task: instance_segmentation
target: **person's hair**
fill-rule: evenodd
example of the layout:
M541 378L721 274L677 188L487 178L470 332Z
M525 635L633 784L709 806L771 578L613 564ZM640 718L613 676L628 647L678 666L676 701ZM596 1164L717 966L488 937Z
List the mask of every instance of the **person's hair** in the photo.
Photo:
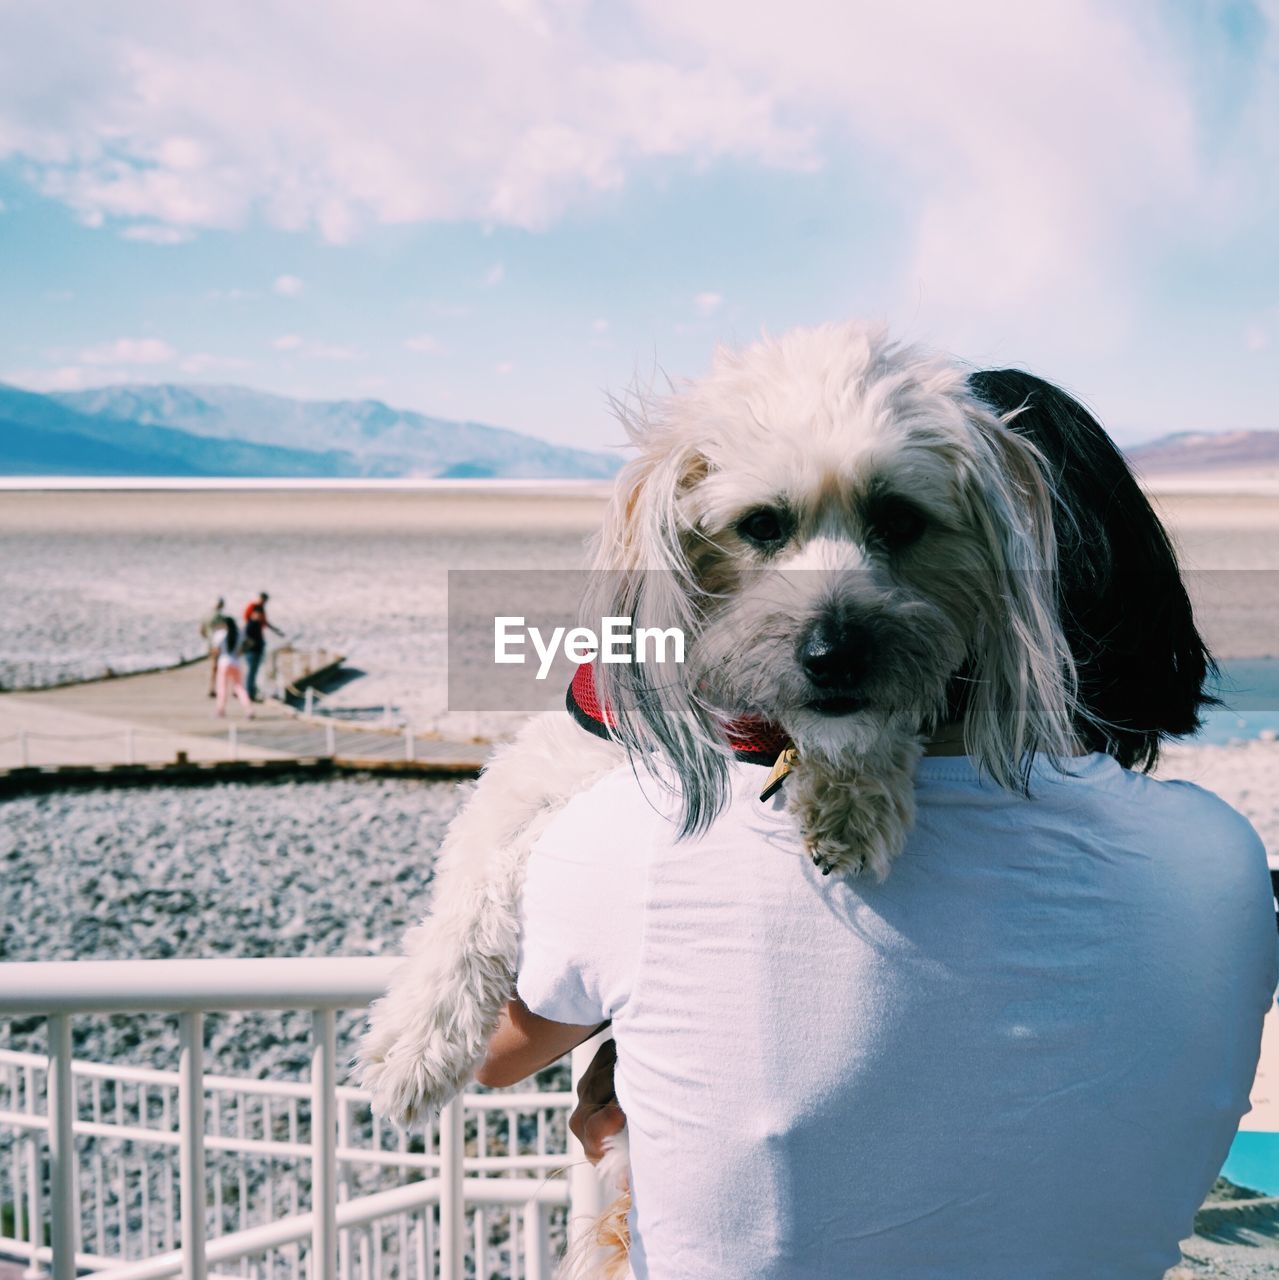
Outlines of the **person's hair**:
M1064 632L1076 664L1081 711L1074 731L1086 750L1108 753L1124 766L1150 770L1157 761L1161 740L1193 733L1201 724L1201 710L1218 702L1205 688L1218 669L1194 622L1192 608L1168 534L1138 484L1129 465L1098 422L1078 401L1048 382L1018 369L979 371L968 378L974 394L1003 417L1009 429L1033 443L1044 457L1055 495L1054 521L1058 546L1058 592Z

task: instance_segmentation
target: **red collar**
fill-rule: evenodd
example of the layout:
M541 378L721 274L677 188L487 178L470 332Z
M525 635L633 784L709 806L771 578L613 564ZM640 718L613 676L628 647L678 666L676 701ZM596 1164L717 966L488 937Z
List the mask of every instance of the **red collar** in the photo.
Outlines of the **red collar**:
M780 754L789 744L789 739L780 727L758 719L743 718L724 725L728 743L737 759L744 762L772 766ZM610 738L614 721L607 707L601 704L596 692L592 663L582 663L578 668L566 696L567 708L581 727L601 738Z

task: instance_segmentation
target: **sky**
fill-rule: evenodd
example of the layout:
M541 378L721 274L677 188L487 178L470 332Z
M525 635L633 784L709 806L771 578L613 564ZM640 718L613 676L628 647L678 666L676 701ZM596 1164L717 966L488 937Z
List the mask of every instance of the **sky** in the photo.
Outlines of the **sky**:
M373 398L443 417L488 422L587 447L618 442L608 396L704 372L715 347L804 324L865 317L982 366L1025 366L1081 395L1125 444L1176 430L1279 429L1279 0L904 0L802 0L743 6L740 1L436 0L169 0L0 0L0 380L44 391L122 382L231 382L308 398Z

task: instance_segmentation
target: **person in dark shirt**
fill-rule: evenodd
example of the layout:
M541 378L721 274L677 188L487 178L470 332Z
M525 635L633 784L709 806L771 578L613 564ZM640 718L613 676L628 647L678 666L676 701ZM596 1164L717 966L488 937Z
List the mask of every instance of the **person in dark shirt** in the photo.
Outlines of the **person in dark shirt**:
M257 690L257 677L266 649L265 632L269 630L282 637L283 633L269 621L266 611L269 594L265 590L246 606L244 614L244 631L242 650L246 664L246 687L250 698L254 701L259 701Z

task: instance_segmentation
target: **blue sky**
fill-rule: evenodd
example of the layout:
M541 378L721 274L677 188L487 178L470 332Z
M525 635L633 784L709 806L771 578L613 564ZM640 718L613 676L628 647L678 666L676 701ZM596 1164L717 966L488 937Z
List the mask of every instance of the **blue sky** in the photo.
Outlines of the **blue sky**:
M305 397L374 397L434 414L498 423L578 445L617 441L605 397L638 380L698 374L716 343L825 320L867 315L980 364L1024 364L1082 394L1125 441L1179 429L1279 428L1279 3L1091 3L1087 0L921 0L897 6L791 0L783 7L694 0L433 3L231 0L217 6L55 0L0 5L0 379L44 390L125 381L234 382Z

